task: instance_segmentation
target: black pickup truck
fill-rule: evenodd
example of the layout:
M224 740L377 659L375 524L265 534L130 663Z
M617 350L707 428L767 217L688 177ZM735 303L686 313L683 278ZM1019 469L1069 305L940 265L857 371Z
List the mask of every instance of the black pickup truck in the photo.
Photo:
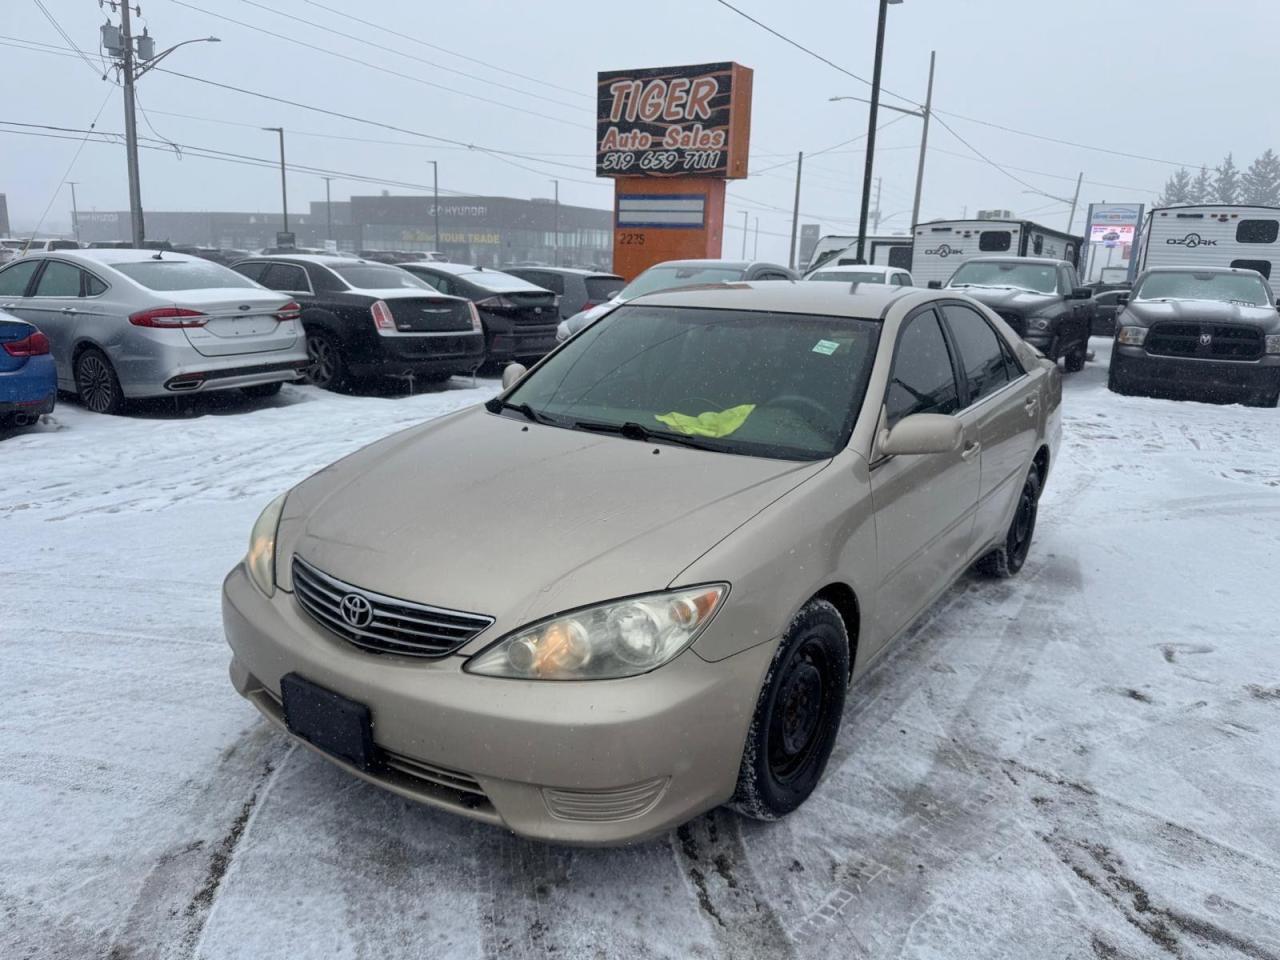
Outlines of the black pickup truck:
M1083 369L1088 355L1088 344L1093 316L1093 303L1090 289L1079 286L1075 269L1069 262L1037 258L1000 256L970 258L958 268L946 285L984 304L998 314L1025 340L1050 359L1064 358L1065 370L1073 372Z

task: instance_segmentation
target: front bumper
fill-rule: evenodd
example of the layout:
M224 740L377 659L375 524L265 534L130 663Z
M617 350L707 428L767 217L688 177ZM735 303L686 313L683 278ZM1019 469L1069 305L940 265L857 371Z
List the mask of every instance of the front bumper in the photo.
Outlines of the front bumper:
M223 622L232 651L231 682L272 722L284 730L279 702L281 677L292 672L371 708L375 741L387 765L367 773L324 753L351 773L405 797L508 828L523 836L560 843L603 845L631 842L665 831L729 799L734 790L748 727L776 642L765 643L712 664L688 650L662 668L642 676L613 681L519 681L474 676L462 671L463 656L418 661L365 653L315 625L284 590L267 599L251 584L241 564L227 576L223 591Z
M1194 389L1216 394L1247 395L1280 387L1280 355L1266 355L1253 361L1234 361L1160 356L1148 354L1144 347L1115 344L1111 360L1114 378L1130 388L1155 393L1185 393Z
M358 376L372 376L376 375L397 376L470 373L482 364L485 358L484 333L467 331L454 334L407 334L391 336L380 336L367 352L355 354L349 363L350 371Z

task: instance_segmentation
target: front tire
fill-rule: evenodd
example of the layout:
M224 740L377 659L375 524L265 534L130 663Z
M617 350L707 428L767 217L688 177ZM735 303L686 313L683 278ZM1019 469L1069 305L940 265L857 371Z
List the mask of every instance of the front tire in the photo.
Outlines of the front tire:
M981 559L978 564L978 569L988 576L1001 579L1014 576L1021 570L1026 560L1034 533L1038 510L1038 502L1041 491L1041 482L1038 467L1032 466L1024 483L1004 544Z
M840 725L849 675L850 646L844 621L834 606L825 600L815 599L806 604L791 624L777 650L764 681L750 727L731 808L749 819L777 820L799 807L816 788L832 750Z
M78 394L82 404L91 412L112 415L122 413L125 401L118 379L107 356L95 347L85 349L76 359L75 378Z
M343 388L349 383L349 374L338 342L330 333L317 328L309 328L306 332L306 345L308 364L304 372L304 378L307 383L321 388L335 391Z

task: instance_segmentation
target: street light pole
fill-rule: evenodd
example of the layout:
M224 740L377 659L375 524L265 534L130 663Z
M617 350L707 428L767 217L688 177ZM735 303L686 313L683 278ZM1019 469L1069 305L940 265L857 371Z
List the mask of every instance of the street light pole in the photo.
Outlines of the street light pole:
M135 78L134 67L134 43L131 31L131 12L128 0L124 0L121 6L121 24L123 55L123 90L125 113L125 129L132 246L142 248L145 239L144 225L140 194L140 182L134 87Z
M553 239L553 265L559 267L559 250L560 246L559 223L559 203L558 180L552 180L554 187Z
M798 152L795 195L790 245L789 268L794 270L796 265L796 247L801 187L801 178L803 159L803 152Z
M282 194L282 232L289 233L287 199L287 189L284 136L284 129L280 127L263 127L263 131L276 132L279 138L281 186Z
M857 262L865 262L865 251L871 187L873 176L875 143L881 85L884 38L887 15L887 6L891 3L901 3L903 0L879 0L878 20L867 137L862 191L860 207L859 228L856 255Z
M73 208L72 213L73 236L76 241L80 242L80 233L78 219L78 209L75 188L78 182L72 181L66 181L71 189L71 195Z
M1071 208L1067 230L1070 233L1074 223L1074 219L1077 207L1083 178L1083 171L1081 171L1078 177L1077 182L1071 203Z
M429 161L433 167L433 208L434 230L434 252L441 253L440 220L438 182L438 161Z
M332 241L333 237L332 232L331 197L331 188L330 186L332 178L327 176L322 178L326 184L326 239Z
M912 214L911 229L913 233L919 219L928 135L931 115L932 91L933 86L936 51L931 51L929 72L926 99L922 112L923 123Z
M748 212L744 210L743 213L744 218L742 250L742 259L746 261L747 243L747 238L749 227L748 222L749 216Z
M754 239L753 256L753 260L758 258L759 226L759 218L755 217L754 231L755 235Z

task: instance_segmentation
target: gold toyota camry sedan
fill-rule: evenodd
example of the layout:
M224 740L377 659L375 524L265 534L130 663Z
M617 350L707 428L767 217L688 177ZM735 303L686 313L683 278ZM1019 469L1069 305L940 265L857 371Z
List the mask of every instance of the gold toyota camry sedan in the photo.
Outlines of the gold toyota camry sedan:
M1023 567L1060 434L1061 374L990 311L957 293L885 286L770 282L683 289L639 298L598 319L531 370L509 367L498 398L386 438L322 470L268 504L252 532L249 553L224 581L223 608L233 684L269 721L354 775L412 799L555 843L612 844L643 839L724 803L755 819L775 819L796 810L817 786L837 735L849 685L969 566L1006 577Z

